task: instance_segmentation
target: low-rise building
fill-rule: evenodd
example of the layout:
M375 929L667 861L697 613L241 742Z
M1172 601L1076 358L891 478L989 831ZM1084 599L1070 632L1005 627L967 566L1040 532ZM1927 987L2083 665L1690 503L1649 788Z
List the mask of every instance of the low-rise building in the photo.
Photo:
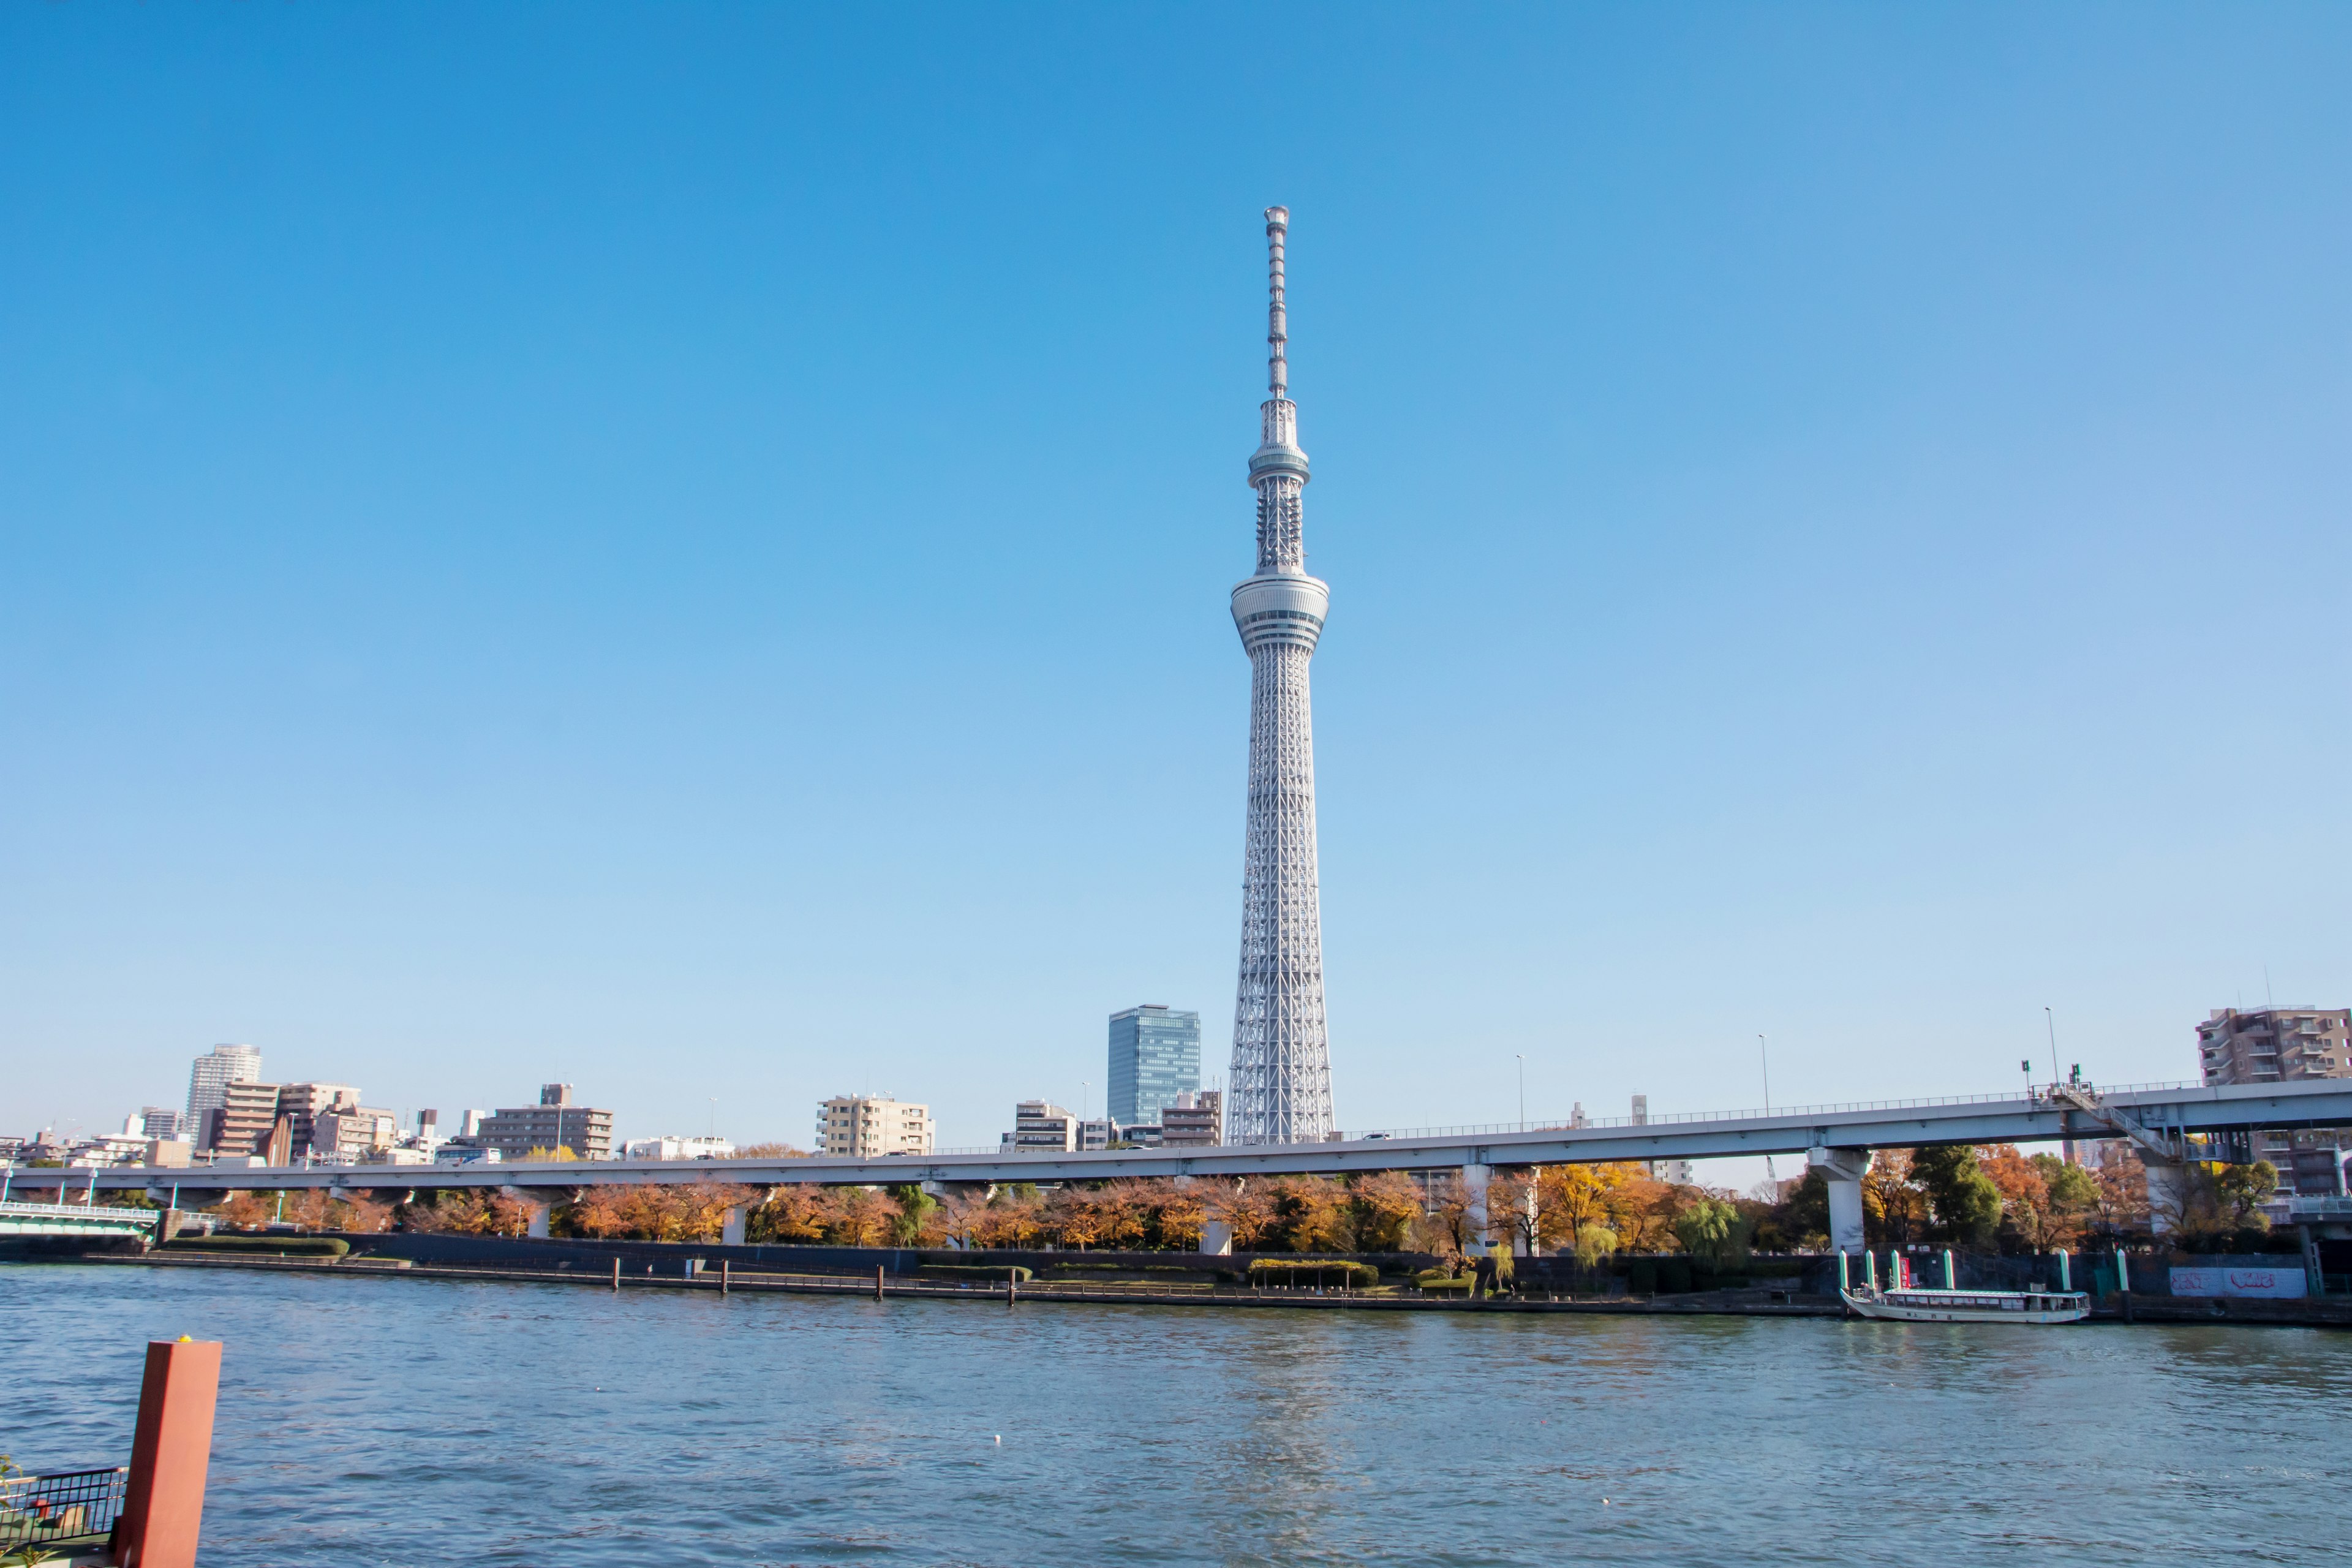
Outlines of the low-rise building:
M1174 1102L1162 1110L1160 1119L1160 1143L1170 1147L1201 1147L1220 1145L1223 1142L1221 1091L1213 1089L1178 1095Z
M1079 1119L1056 1104L1040 1100L1017 1103L1014 1129L1003 1136L1001 1150L1007 1153L1066 1152L1077 1149Z
M313 1119L309 1158L321 1163L351 1163L371 1161L393 1147L397 1139L397 1117L390 1110L352 1106L316 1113Z
M935 1125L926 1104L898 1101L887 1096L837 1096L822 1102L816 1130L819 1153L830 1156L866 1159L898 1155L927 1155L933 1152Z
M572 1084L543 1085L538 1107L501 1108L480 1119L478 1130L461 1142L477 1148L496 1150L507 1163L521 1159L534 1149L567 1148L583 1160L600 1161L610 1157L613 1146L613 1111L573 1104Z

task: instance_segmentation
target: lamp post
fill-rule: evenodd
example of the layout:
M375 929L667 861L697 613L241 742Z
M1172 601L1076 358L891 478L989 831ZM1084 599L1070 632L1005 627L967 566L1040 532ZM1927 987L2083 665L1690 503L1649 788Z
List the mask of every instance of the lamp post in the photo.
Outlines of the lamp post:
M1759 1032L1757 1037L1759 1044L1759 1061L1761 1065L1764 1108L1765 1114L1769 1117L1770 1110L1769 1071L1769 1051L1765 1033ZM1768 1153L1766 1157L1768 1180L1777 1184L1777 1173L1772 1156Z
M1515 1053L1517 1065L1519 1117L1518 1127L1521 1131L1526 1131L1524 1064L1524 1053Z
M2045 1022L2048 1028L2050 1044L2053 1055L2053 1086L2058 1080L2058 1054L2054 1040L2054 1017L2052 1008L2045 1005Z

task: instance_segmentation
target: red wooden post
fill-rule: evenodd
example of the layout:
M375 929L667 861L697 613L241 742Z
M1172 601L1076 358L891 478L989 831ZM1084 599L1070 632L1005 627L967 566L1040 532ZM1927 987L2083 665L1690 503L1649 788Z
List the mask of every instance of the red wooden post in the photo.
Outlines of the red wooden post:
M222 1344L184 1340L149 1344L124 1504L113 1538L113 1556L123 1568L193 1568L195 1561L216 1400Z

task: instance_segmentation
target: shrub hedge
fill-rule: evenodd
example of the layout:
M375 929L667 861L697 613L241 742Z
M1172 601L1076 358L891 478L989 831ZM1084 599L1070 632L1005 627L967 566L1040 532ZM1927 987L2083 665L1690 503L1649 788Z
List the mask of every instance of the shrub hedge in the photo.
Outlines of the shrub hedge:
M283 1256L342 1258L352 1250L349 1241L335 1237L235 1234L224 1233L212 1236L182 1236L163 1244L165 1250L246 1252Z

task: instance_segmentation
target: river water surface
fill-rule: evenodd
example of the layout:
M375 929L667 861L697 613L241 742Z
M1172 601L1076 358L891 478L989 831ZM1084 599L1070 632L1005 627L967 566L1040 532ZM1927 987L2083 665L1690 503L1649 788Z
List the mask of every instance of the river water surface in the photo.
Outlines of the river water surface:
M2051 1330L1774 1320L1234 1310L860 1300L78 1266L0 1267L0 1447L34 1469L127 1463L144 1342L184 1334L226 1342L203 1556L205 1566L311 1564L1429 1564L1937 1563L2341 1562L2352 1457L2352 1335L2305 1330L2087 1326Z

